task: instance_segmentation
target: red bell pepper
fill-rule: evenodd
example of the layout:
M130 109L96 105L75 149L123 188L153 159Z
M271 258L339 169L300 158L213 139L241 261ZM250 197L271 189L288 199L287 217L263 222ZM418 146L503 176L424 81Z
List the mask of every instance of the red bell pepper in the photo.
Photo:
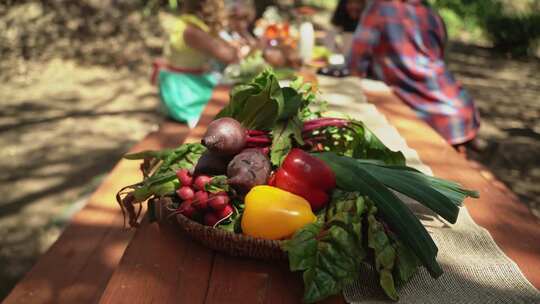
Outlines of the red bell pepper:
M334 172L321 160L300 149L294 148L288 154L284 160L282 165L271 179L272 184L281 189L291 192L304 198L309 202L314 211L318 210L325 206L329 200L328 192L336 187L336 180Z

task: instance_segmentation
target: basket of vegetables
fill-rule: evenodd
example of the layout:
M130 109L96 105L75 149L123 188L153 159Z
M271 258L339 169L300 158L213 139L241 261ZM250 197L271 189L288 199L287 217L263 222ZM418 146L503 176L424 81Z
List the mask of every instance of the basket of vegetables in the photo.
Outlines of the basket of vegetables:
M360 121L343 117L325 117L321 110L322 104L310 87L299 79L291 83L290 87L280 87L273 71L266 70L250 81L232 88L230 102L208 127L200 143L186 143L175 149L127 154L125 158L142 160L141 169L144 178L140 183L123 187L116 197L131 226L138 226L138 205L148 200L150 217L156 219L172 218L178 223L181 230L208 247L233 255L265 259L288 259L291 271L302 271L305 285L304 302L315 302L337 293L346 285L357 279L362 265L369 264L379 274L381 289L392 299L398 299L397 287L411 278L419 267L425 267L435 279L443 272L436 259L438 248L419 220L395 193L399 192L421 203L452 224L456 221L460 205L467 196L478 197L477 192L464 189L460 184L426 175L405 165L403 153L389 149Z

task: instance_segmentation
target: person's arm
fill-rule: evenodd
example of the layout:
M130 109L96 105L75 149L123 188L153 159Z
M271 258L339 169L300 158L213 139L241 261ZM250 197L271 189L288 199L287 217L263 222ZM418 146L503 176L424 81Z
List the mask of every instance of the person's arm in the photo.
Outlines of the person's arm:
M347 57L348 66L352 73L361 77L365 77L371 67L374 47L378 45L380 41L381 31L381 20L378 12L377 5L375 2L366 7L366 11L363 13L354 35L351 48Z
M238 61L238 55L237 50L226 42L219 38L214 37L208 33L194 26L188 25L185 30L183 36L184 40L189 47L200 51L210 56L215 58L219 61L226 64L232 63Z

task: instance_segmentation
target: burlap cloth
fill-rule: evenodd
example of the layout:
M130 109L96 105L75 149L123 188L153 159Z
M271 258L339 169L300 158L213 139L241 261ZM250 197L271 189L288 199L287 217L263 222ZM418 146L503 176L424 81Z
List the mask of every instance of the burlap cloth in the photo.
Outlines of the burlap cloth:
M488 231L477 225L470 216L466 208L461 208L457 223L453 225L446 223L429 210L413 200L402 196L419 217L430 233L439 248L438 261L444 270L444 274L437 279L432 279L423 267L407 284L398 289L400 299L398 303L424 303L428 304L461 303L540 303L540 293L524 276L516 264L505 255L495 243ZM403 151L406 156L408 165L416 168L427 174L433 175L431 169L420 161L417 153L409 147L399 133L373 105L366 103L361 91L359 79L347 78L338 80L326 77L319 77L319 87L324 97L329 103L330 109L346 113L353 117L362 120L390 149ZM344 289L343 294L348 303L392 303L384 295L379 287L377 274L371 269L362 269L361 279Z

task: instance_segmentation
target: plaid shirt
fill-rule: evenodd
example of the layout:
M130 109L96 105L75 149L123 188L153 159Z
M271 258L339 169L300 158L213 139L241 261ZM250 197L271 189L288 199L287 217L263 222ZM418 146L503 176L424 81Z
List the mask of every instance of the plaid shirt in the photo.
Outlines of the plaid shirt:
M369 2L363 14L354 36L351 52L348 59L349 65L353 73L378 79L388 84L400 98L414 109L416 113L436 130L451 144L460 144L474 138L479 127L479 116L472 99L447 69L444 62L444 44L446 40L445 24L437 14L418 0L390 1L374 0Z

